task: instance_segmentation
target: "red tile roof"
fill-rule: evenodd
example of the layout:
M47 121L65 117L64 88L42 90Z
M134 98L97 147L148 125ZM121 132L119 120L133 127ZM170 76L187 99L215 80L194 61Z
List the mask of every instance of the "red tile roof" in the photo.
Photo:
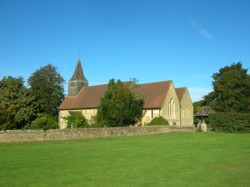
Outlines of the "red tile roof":
M180 103L182 99L184 95L184 94L187 89L188 88L184 87L182 88L178 88L174 89L176 90L176 93L179 101Z
M59 107L59 110L86 109L91 109L96 108L99 106L101 98L103 97L107 89L108 85L106 84L104 85L90 86L83 88L77 96L70 96L66 97ZM140 84L136 87L136 91L137 91L139 95L143 97L145 102L144 104L144 108L161 108L170 86L172 83L172 81L162 81L164 82L159 82L144 84Z

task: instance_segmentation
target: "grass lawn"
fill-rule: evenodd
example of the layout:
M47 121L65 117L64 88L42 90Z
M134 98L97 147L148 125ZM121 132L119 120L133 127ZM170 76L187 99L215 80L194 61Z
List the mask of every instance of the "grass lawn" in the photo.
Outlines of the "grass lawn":
M109 186L173 186L226 186L250 186L250 134L201 133L168 133L159 135L128 137L120 137L100 139L69 141L39 142L29 143L16 143L0 144L0 186L33 186L37 187L42 186Z

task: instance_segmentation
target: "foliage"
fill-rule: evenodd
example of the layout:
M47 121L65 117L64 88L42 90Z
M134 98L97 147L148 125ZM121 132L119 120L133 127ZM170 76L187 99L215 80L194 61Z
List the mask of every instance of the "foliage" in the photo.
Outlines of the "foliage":
M198 111L199 112L203 105L203 101L196 101L198 102L194 102L193 105L194 111L193 111L195 115Z
M46 114L39 114L37 118L33 121L32 121L30 125L27 125L26 128L31 129L41 129L46 130L51 129L55 129L59 128L57 121L57 119L53 116Z
M138 93L135 93L135 89L136 83L134 82L126 83L122 83L120 80L116 81L113 79L109 81L108 88L104 96L101 100L100 106L98 107L97 114L97 123L107 126L112 126L110 127L119 126L124 126L133 125L139 121L140 120L141 120L143 114L142 111L144 103L143 99L139 97Z
M64 88L63 86L64 80L61 75L57 72L56 68L50 64L49 65L42 67L38 70L34 72L28 80L28 84L30 85L30 88L37 104L39 109L38 113L44 113L56 116L58 111L58 107L62 101L64 97Z
M74 113L69 113L71 114L66 117L63 118L66 120L67 126L69 128L73 127L74 128L88 127L89 126L88 122L85 117L81 112L72 112Z
M230 66L226 66L220 69L219 72L213 74L212 79L213 77L213 85L214 91L205 96L203 105L210 106L217 111L222 112L245 112L249 111L248 107L250 106L250 76L247 72L247 69L242 68L242 64L240 63L234 63Z
M88 121L89 125L85 127L90 128L100 128L105 127L105 124L100 122L98 124L97 119L97 115L94 115L90 117L92 118Z
M14 78L10 76L8 77L4 77L0 82L0 129L18 129L22 128L27 124L29 123L35 118L36 114L36 107L34 103L34 99L31 94L29 90L25 87L23 83L23 79L21 77L17 78Z
M21 129L27 126L32 127L29 125L37 117L39 113L45 113L49 115L57 116L57 112L58 107L62 100L64 96L63 91L63 85L64 81L60 74L56 73L56 68L50 64L34 72L28 81L30 88L24 87L23 77L14 78L10 76L8 77L4 77L0 82L0 129ZM32 128L40 128L41 125L43 129L47 127L39 123L38 125L33 123ZM39 117L38 121L46 119L43 117ZM53 128L49 126L48 128Z
M166 119L161 116L159 117L157 117L153 118L153 120L147 125L169 125L169 123Z
M217 113L213 114L210 114L208 120L214 131L233 132L250 132L250 115L246 113Z
M169 133L167 134L126 137L102 138L86 140L63 141L12 143L0 144L0 164L1 168L0 173L0 186L16 186L20 187L35 186L98 186L106 187L115 186L133 186L137 187L148 186L158 187L163 186L181 186L192 187L198 186L243 187L249 186L250 167L250 134L205 133Z

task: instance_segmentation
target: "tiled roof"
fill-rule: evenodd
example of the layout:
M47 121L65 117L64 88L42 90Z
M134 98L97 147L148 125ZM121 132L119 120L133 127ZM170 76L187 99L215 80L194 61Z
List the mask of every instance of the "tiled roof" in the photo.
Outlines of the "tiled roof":
M207 106L201 106L203 107L199 110L201 111L198 111L195 115L195 117L205 117L210 116L208 115L214 113L214 111L211 107Z
M181 102L182 98L183 98L184 94L187 89L188 88L184 87L182 88L177 88L175 89L176 91L179 102Z
M162 82L158 82L145 84L139 84L137 88L138 93L141 94L144 99L144 108L161 108L166 97L170 86L172 83L172 81L166 81Z
M64 99L59 108L59 110L80 109L87 109L96 108L99 106L101 98L103 97L107 89L108 85L104 84L105 85L101 85L84 87L77 96L69 96ZM136 88L137 93L141 96L142 96L145 102L144 104L144 108L161 108L170 86L172 83L172 81L162 81L164 82L159 82L144 84L138 84Z

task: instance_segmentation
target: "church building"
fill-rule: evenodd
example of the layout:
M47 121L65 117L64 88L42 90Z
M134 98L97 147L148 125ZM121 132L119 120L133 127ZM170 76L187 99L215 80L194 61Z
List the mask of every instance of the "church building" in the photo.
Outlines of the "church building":
M145 125L151 121L155 117L161 116L168 120L170 125L185 126L193 126L193 107L191 98L187 88L186 87L180 88L175 88L173 82L170 80L166 81L142 84L138 84L136 88L139 94L143 96L144 100L144 115L142 119L138 124ZM81 63L79 58L74 73L72 77L68 83L68 94L63 101L59 107L59 125L61 130L67 127L66 121L63 118L69 115L73 112L80 111L85 116L87 120L90 120L92 116L96 115L98 106L108 87L108 84L105 84L93 86L89 86L87 80L84 75Z

